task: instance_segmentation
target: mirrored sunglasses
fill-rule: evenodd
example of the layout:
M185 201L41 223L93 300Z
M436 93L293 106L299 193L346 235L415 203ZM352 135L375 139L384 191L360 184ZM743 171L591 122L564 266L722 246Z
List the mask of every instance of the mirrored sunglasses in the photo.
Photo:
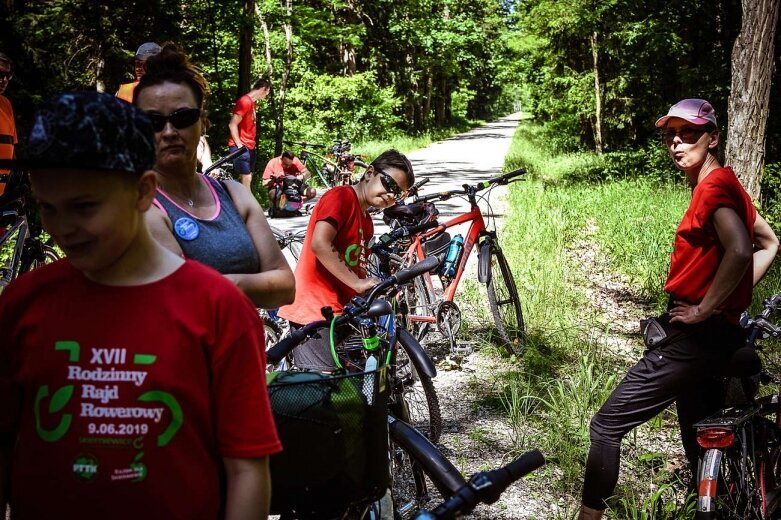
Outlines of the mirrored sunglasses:
M183 129L193 125L197 122L201 114L201 110L197 108L183 108L173 112L166 116L158 113L146 112L151 121L154 132L161 132L169 121L177 129Z
M381 170L374 168L380 176L380 180L383 187L388 193L392 193L397 199L401 197L403 191L393 177Z

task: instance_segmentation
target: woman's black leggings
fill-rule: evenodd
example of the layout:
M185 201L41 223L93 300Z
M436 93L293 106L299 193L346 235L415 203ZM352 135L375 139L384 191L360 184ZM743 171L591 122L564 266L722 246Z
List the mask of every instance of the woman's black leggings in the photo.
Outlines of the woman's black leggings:
M694 474L697 468L698 448L693 424L707 417L723 406L724 390L720 377L731 354L744 343L743 330L716 316L698 325L675 327L680 333L670 334L671 341L645 353L638 363L632 367L591 421L590 428L591 446L586 464L582 502L585 506L600 510L605 510L605 499L612 495L618 479L621 440L629 431L654 417L672 403L676 402L683 446Z

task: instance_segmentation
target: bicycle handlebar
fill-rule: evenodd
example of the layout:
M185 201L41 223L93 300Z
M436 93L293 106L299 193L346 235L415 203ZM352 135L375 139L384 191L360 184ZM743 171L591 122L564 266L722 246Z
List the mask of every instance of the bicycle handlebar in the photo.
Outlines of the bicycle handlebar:
M225 163L233 160L247 151L247 146L242 146L238 148L238 149L224 157L214 162L202 172L205 175L212 171L220 166Z
M368 311L372 303L379 295L392 286L404 284L412 279L436 268L440 265L441 259L433 255L414 264L408 268L401 270L394 275L382 281L371 289L366 298L360 297L353 298L350 306L346 306L343 314L335 318L337 326L358 316ZM267 350L267 362L274 364L278 363L298 345L317 330L330 326L330 320L321 320L305 325Z
M283 140L283 143L292 146L299 146L303 148L329 148L325 145L321 144L304 142Z
M417 520L439 520L455 518L457 514L462 515L470 513L480 503L490 504L496 502L509 485L545 464L545 459L539 450L534 450L523 455L509 464L501 468L486 472L481 472L472 476L467 484L461 488L451 497L432 511L423 510L413 517Z
M461 195L468 195L472 189L475 192L483 190L494 184L507 185L512 178L517 177L526 173L524 167L479 183L475 185L464 185L462 190L451 190L420 197L416 197L416 202L425 202L435 200L446 200L454 196Z
M417 225L407 226L401 226L389 233L386 233L380 236L379 241L382 246L387 246L400 239L409 236L437 227L439 224L437 220L432 220Z

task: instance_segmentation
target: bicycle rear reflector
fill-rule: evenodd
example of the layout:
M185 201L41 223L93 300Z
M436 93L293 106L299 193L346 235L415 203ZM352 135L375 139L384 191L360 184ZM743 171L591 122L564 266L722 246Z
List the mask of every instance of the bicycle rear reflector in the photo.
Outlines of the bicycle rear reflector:
M726 428L716 427L698 428L697 435L697 443L704 449L709 449L714 448L719 449L726 448L732 445L735 438L735 434L733 430Z

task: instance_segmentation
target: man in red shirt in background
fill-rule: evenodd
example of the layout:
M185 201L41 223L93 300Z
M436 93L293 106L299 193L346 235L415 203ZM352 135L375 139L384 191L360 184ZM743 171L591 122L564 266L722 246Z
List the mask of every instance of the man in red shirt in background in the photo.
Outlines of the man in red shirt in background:
M254 83L251 90L239 98L236 102L229 125L229 135L228 144L230 153L236 152L241 145L246 146L247 151L234 160L234 171L240 175L241 182L249 189L251 189L252 174L254 169L256 156L256 123L255 102L264 99L270 92L271 84L269 80L261 78Z
M14 158L14 148L17 142L17 135L13 109L10 101L3 95L13 75L13 61L6 55L0 52L0 159L10 159ZM5 192L6 181L0 182L0 195ZM10 174L10 170L0 168L0 175ZM4 234L2 229L0 229L0 235Z
M157 43L151 42L146 42L139 47L135 55L134 64L134 69L135 79L133 82L122 84L116 94L116 97L129 103L133 103L133 96L135 88L145 73L145 63L148 58L159 53L161 48Z
M303 184L310 175L310 173L302 162L291 151L285 151L278 157L273 158L267 163L263 175L264 184L269 191L269 198L273 201L276 197L276 185L280 179L288 176L293 177L302 182L300 193L305 201L310 200L316 196L316 190Z

